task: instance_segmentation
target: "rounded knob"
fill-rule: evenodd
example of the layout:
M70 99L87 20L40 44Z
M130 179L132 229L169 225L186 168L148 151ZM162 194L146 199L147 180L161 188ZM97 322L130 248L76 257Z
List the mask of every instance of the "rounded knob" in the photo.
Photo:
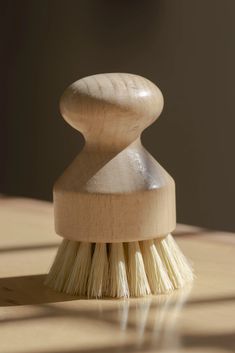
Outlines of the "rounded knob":
M70 85L65 91L61 98L60 105L61 113L66 121L73 127L81 132L85 137L88 144L117 145L127 145L133 141L140 135L143 130L157 119L161 112L163 107L163 97L161 92L157 86L150 81L140 76L131 74L121 73L110 73L106 74L99 74L83 78Z

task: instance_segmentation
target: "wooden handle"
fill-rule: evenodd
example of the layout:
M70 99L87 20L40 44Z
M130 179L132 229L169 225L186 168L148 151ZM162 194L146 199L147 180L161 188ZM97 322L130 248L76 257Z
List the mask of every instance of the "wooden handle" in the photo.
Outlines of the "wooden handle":
M174 181L143 147L140 140L140 135L143 130L157 119L163 109L163 98L160 90L151 81L136 75L114 73L116 74L101 74L88 77L79 80L68 87L61 98L60 107L64 119L72 126L83 133L86 143L82 151L56 182L54 188L55 227L57 233L63 237L79 241L100 242L120 242L149 239L168 234L175 228L175 190Z
M151 82L139 76L128 74L119 74L102 74L86 77L74 83L67 88L61 99L60 106L62 115L67 122L76 129L83 133L88 145L100 149L105 148L112 149L116 147L120 149L127 146L139 137L142 131L157 119L161 112L163 107L163 97L161 91Z

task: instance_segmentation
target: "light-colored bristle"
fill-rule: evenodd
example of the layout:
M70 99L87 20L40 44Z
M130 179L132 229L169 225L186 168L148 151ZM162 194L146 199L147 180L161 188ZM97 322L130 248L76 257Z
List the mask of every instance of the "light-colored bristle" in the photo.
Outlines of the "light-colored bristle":
M179 267L176 263L175 258L171 252L165 237L162 239L156 239L155 242L156 247L159 254L167 270L168 274L169 277L175 289L178 289L183 287L185 283L185 281Z
M123 243L112 243L110 247L109 268L109 285L108 292L109 296L121 298L122 297L129 297L129 289L126 270L126 263L124 254Z
M192 268L192 267L187 259L179 247L177 243L171 234L170 234L166 237L166 241L170 252L174 258L180 271L183 278L184 278L185 282L192 282L194 278L194 274Z
M57 251L57 253L54 259L54 261L47 276L45 281L45 285L50 286L48 287L54 288L55 283L57 279L57 277L60 271L62 265L64 261L63 261L66 251L67 246L69 242L69 240L65 239L63 239Z
M104 243L96 243L91 266L88 282L88 287L87 294L89 298L99 298L103 297L106 293L107 292L108 280L108 264L107 249L107 245Z
M187 260L170 233L168 236L153 240L145 240L140 242L118 243L80 243L68 240L63 240L59 248L53 264L45 282L48 286L56 290L81 297L86 296L89 298L100 298L105 296L118 298L127 297L142 297L151 294L164 294L169 292L174 289L181 288L186 284L193 280L193 272Z
M144 263L141 251L138 242L129 242L131 243L127 243L128 251L128 275L129 291L131 296L136 297L141 297L147 295L151 293L148 281L145 270Z
M77 252L78 247L78 243L74 241L69 241L66 248L65 253L61 267L55 283L55 286L56 290L65 292L65 286L67 279L70 274L73 265Z
M55 277L55 279L53 284L53 288L59 291L64 292L65 290L65 285L68 278L71 272L72 267L77 254L78 246L79 243L74 241L68 241L66 246L65 247L61 245L62 246L61 251L61 259L60 259L56 257L56 260L54 264L58 267L55 271L57 274Z
M90 272L91 267L92 251L91 253L92 244L90 243L81 242L79 245L78 251L70 274L68 277L65 287L65 292L73 295L84 296L86 295L87 291L87 285L88 279Z
M159 294L166 293L173 290L173 286L170 280L167 272L165 268L159 255L153 240L148 240L140 242L140 244L144 261L145 269L152 294Z

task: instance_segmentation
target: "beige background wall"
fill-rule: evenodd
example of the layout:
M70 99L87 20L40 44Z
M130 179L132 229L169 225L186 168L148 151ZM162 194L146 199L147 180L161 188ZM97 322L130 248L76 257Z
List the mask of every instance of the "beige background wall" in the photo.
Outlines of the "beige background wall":
M2 45L1 72L2 89L1 96L1 120L2 128L0 133L1 179L0 192L37 198L50 199L53 181L81 148L83 139L58 116L58 99L64 88L70 83L83 76L100 72L128 72L141 74L158 84L165 96L165 109L160 119L143 134L143 143L157 159L174 177L177 183L178 221L210 227L235 230L235 167L234 163L235 135L234 105L235 99L234 83L235 79L235 2L231 0L155 0L151 1L69 0L28 0L1 2L1 41Z

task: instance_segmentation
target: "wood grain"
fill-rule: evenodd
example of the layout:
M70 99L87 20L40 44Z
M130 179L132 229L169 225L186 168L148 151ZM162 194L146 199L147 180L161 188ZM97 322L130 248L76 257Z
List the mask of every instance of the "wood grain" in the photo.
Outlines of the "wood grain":
M141 143L140 136L143 130L155 121L161 113L163 106L163 98L160 90L150 81L140 76L128 74L101 74L84 78L76 82L67 88L61 99L60 107L62 115L69 124L84 134L86 143L82 151L56 182L54 188L55 226L57 234L73 240L88 242L125 242L137 240L151 239L168 234L175 228L176 221L175 208L175 187L174 180L144 148Z
M0 353L7 353L136 353L171 352L186 353L232 353L235 349L234 331L235 323L235 259L234 255L235 247L234 240L235 234L209 230L183 225L177 225L175 237L188 258L193 261L197 277L192 288L176 292L172 295L128 300L82 300L52 291L42 284L56 250L59 239L55 234L53 228L53 205L46 202L26 199L2 198L0 202L0 224L1 238L0 263Z

